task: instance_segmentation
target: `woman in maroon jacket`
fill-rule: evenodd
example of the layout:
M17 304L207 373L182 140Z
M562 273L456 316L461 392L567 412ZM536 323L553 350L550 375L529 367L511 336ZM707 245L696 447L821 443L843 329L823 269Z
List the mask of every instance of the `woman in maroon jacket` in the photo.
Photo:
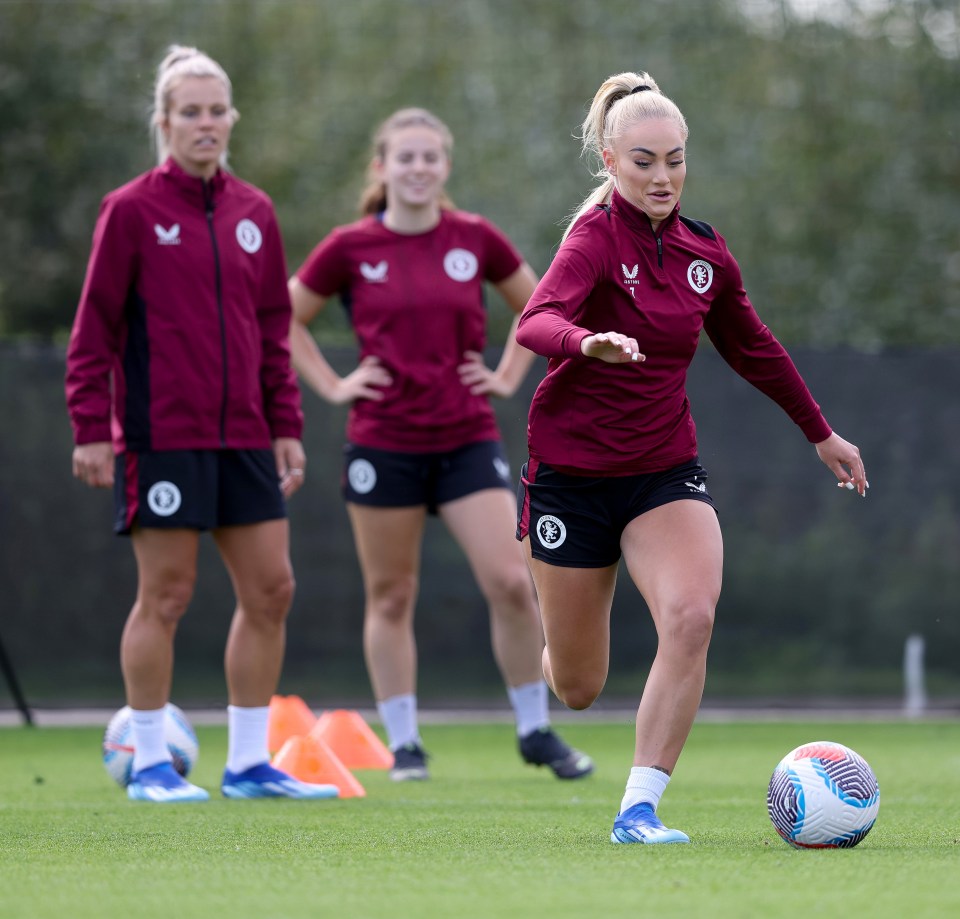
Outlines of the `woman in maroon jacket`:
M681 113L647 74L624 73L608 78L597 92L583 127L584 150L599 157L603 182L575 214L554 260L520 317L517 341L549 359L548 371L532 401L528 426L529 460L523 469L517 536L525 542L540 601L546 637L542 668L553 690L571 709L591 706L605 684L609 655L609 616L620 557L652 613L659 643L637 713L634 763L610 840L621 843L689 842L685 833L664 827L655 811L693 723L702 696L707 652L721 583L722 537L701 464L684 383L702 329L734 370L777 402L799 427L842 486L864 495L867 484L859 451L830 428L784 349L759 319L743 288L739 268L720 235L709 225L680 216L678 205L684 179L687 126Z
M90 486L115 488L117 531L131 536L138 572L138 593L122 635L121 659L135 747L129 798L163 803L205 800L210 796L175 773L164 737L164 709L171 691L174 635L194 591L200 531L210 529L234 585L237 601L225 657L229 699L229 754L221 788L226 797L331 797L336 787L303 784L268 765L267 712L282 666L285 620L294 592L285 501L302 483L305 458L301 443L302 414L288 349L290 308L281 238L268 196L225 171L228 140L236 117L228 76L217 63L195 49L174 46L159 67L153 119L161 165L104 197L67 356L67 400L75 438L73 473Z

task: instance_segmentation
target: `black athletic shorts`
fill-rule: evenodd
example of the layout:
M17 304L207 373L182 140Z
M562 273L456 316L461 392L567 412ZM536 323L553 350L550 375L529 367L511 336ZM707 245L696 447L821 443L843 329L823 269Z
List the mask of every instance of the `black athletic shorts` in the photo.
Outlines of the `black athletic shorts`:
M415 453L383 450L348 443L344 448L345 456L342 490L346 502L373 507L408 507L425 505L431 514L436 514L439 506L482 490L493 488L513 488L509 465L500 441L480 441L450 451L430 453Z
M516 537L521 541L529 535L532 557L553 565L578 568L601 568L615 564L621 557L620 539L623 531L632 520L650 510L673 501L691 499L716 507L706 488L707 473L696 459L661 472L615 477L592 477L564 474L532 458L522 466L518 498L518 519Z
M149 528L187 528L201 530L254 523L286 517L286 505L280 489L273 450L226 450L198 450L127 452L117 456L115 464L115 533L128 536L134 525Z

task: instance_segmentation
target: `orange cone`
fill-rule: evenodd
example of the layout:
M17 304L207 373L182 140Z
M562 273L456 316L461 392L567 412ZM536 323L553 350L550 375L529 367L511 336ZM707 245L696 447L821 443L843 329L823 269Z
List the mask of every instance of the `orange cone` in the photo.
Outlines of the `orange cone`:
M276 753L290 737L308 734L318 720L301 697L294 695L286 696L274 695L269 703L268 728L268 748L270 752Z
M318 738L309 735L290 737L272 761L273 766L304 782L316 784L331 784L339 788L339 798L362 797L366 795L365 789L333 752L328 745Z
M393 755L364 720L358 711L335 710L322 713L320 717L310 732L311 736L321 739L328 745L346 767L353 769L388 769L392 767L394 759Z

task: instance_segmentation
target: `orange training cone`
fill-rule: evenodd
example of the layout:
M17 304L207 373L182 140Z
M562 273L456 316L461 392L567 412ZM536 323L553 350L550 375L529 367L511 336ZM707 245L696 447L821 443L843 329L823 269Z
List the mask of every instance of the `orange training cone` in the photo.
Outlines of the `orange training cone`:
M390 769L394 761L393 755L357 711L335 710L322 713L320 717L310 732L311 736L321 739L329 746L345 766L351 769Z
M290 737L272 761L273 766L304 782L319 784L331 784L339 788L339 798L362 797L366 795L365 789L339 759L326 743L316 737L308 735Z
M290 737L308 734L318 719L301 697L294 695L286 696L274 695L269 703L268 728L268 748L270 752L276 753Z

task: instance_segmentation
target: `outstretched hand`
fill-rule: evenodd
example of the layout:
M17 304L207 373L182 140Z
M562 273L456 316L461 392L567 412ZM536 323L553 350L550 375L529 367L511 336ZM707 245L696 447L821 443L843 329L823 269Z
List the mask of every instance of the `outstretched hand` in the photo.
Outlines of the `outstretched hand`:
M588 357L596 358L611 363L642 362L646 360L646 356L640 352L636 339L616 332L605 332L591 335L582 340L580 347L581 353Z
M866 478L864 466L858 448L835 433L815 446L820 459L834 472L838 480L838 487L855 490L864 498L869 484Z

